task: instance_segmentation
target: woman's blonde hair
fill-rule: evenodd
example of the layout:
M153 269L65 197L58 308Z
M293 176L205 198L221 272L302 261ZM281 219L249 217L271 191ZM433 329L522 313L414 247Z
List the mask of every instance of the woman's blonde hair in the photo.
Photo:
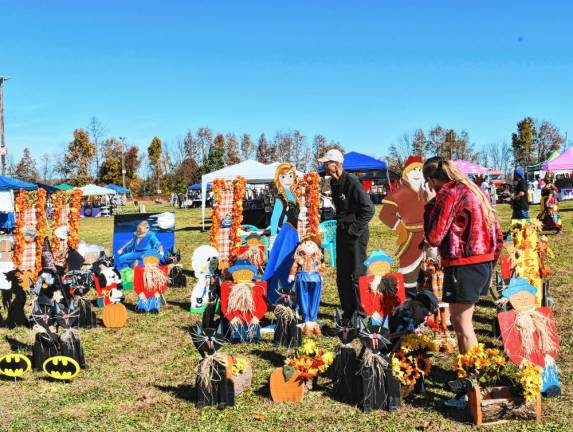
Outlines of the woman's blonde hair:
M431 178L446 182L453 181L461 183L470 189L478 198L482 211L489 227L493 226L497 219L497 214L495 210L491 205L490 200L478 186L450 160L445 159L441 157L437 156L426 160L423 167L423 174L426 179Z
M279 194L283 197L286 202L289 202L288 197L282 184L280 181L280 176L290 171L294 172L293 173L293 177L294 181L291 187L291 191L296 197L295 191L298 181L295 167L289 163L281 163L276 169L274 179L275 186L277 187Z

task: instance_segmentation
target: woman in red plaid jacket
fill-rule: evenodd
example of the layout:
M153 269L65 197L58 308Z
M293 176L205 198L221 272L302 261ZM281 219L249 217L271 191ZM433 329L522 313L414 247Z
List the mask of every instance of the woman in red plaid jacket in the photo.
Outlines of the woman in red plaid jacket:
M466 353L477 341L472 322L475 304L479 301L480 296L487 294L491 282L492 272L503 245L503 237L497 214L491 205L490 201L476 184L457 168L453 162L439 157L434 157L424 162L423 173L429 187L436 191L436 197L426 204L424 218L425 240L428 244L439 248L444 268L444 283L443 300L450 304L451 321L456 334L460 353Z

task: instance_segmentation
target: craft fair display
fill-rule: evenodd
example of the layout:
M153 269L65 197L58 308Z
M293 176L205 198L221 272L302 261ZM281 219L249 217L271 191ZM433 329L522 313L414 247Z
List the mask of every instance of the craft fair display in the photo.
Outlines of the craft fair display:
M400 382L402 386L411 389L417 384L422 393L424 390L424 378L430 374L432 364L429 354L438 352L440 347L433 339L426 335L409 334L403 337L400 342L399 349L393 353L391 360L393 374ZM403 390L402 394L406 393Z
M161 305L161 300L168 287L168 266L159 266L159 259L154 256L148 256L143 259L143 266L136 266L134 272L134 291L138 298L136 306L136 310L143 312L159 313Z
M103 255L97 262L91 266L95 287L98 297L98 305L101 307L114 303L118 303L122 301L124 297L123 290L123 286L120 272L114 267L112 261Z
M201 360L197 366L196 371L195 387L196 397L196 407L200 408L213 405L220 409L234 406L235 402L235 392L231 374L228 373L229 367L229 354L218 352L224 343L224 338L213 329L204 329L199 325L195 325L191 331L191 337L194 345L201 356Z
M266 295L267 297L267 286L265 282L253 280L256 274L256 267L248 265L237 265L227 269L233 278L233 282L223 282L221 285L221 310L228 324L228 338L234 342L249 342L260 340L260 321L267 311Z
M190 311L193 313L203 313L209 301L209 297L214 280L218 271L219 263L219 253L213 246L207 245L203 245L194 250L191 261L196 283L192 291L191 298L191 304Z
M82 192L80 188L74 188L71 193L63 190L51 195L51 198L53 211L51 227L52 234L50 240L54 257L55 264L61 268L65 268L70 248L77 251L79 243L80 208L81 206Z
M297 194L302 192L298 187L298 179L295 167L287 163L281 163L275 171L274 184L278 193L274 203L270 226L270 255L262 279L268 283L268 299L271 304L276 304L278 288L292 287L294 281L289 283L289 276L294 260L294 254L300 240L298 229L299 220L307 217L307 205L301 206Z
M423 216L424 208L428 198L424 185L424 179L422 171L423 161L420 156L408 156L402 174L402 183L397 189L388 193L382 201L382 208L380 212L380 220L387 226L396 232L398 249L395 255L400 264L400 271L404 276L405 288L414 294L417 284L420 265L423 258L424 224Z
M383 250L373 251L370 256L364 263L367 268L367 274L359 278L359 295L361 306L365 313L377 322L381 322L382 318L390 315L395 307L399 305L405 301L406 294L403 275L400 273L391 273L390 270L393 259L387 255Z
M359 402L361 386L356 378L359 363L357 354L353 342L358 336L358 328L355 318L349 319L343 317L342 310L337 308L334 319L335 328L335 332L341 342L336 348L333 363L330 374L333 384L333 398L338 401L356 406Z
M62 281L65 291L69 292L70 297L78 307L79 312L78 325L81 328L92 328L96 326L96 314L93 312L91 302L87 297L88 294L92 288L95 288L95 283L91 271L75 270L64 274Z
M487 348L482 344L478 344L469 350L466 354L458 356L454 364L454 370L460 378L470 380L471 388L468 394L470 413L477 426L502 420L515 419L532 419L539 420L541 415L541 402L540 398L541 384L541 368L528 361L524 361L516 373L511 376L505 358L497 348ZM509 386L500 386L503 381L512 384Z
M30 371L32 366L30 359L26 356L22 354L18 353L9 353L0 357L0 374L7 377L16 379L21 377Z
M295 249L294 260L288 280L291 284L294 280L298 308L303 324L303 334L306 336L320 336L322 333L319 325L317 321L322 289L323 256L320 246L320 239L308 234L307 237L302 238L300 245Z
M240 246L237 261L238 264L250 264L258 268L258 275L263 273L266 260L266 248L264 244L261 244L261 236L255 232L248 232L245 237L245 245Z
M58 380L68 381L74 378L79 374L81 367L75 359L66 356L58 355L57 356L51 357L45 360L42 366L42 370L51 378Z
M276 320L276 325L273 337L273 341L275 345L282 345L291 348L298 347L302 339L302 330L298 323L299 316L297 312L297 299L296 292L288 288L280 288L276 305L272 305L273 313Z
M235 261L238 255L241 241L240 236L240 228L243 218L243 200L246 188L246 181L243 177L238 177L233 180L214 179L212 188L214 196L214 201L212 215L211 240L211 246L215 248L219 253L219 267L223 270L231 266Z
M275 369L271 375L269 385L272 400L276 402L288 401L301 402L306 391L312 390L313 382L320 375L326 372L332 363L334 358L333 353L319 348L311 338L305 338L301 346L296 349L293 355L287 358L283 367Z

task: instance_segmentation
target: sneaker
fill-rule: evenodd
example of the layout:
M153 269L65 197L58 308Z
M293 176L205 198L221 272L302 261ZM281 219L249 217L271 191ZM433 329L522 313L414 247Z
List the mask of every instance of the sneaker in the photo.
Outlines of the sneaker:
M467 408L468 403L468 399L467 395L465 395L459 398L453 398L444 402L444 405L449 408L463 409Z

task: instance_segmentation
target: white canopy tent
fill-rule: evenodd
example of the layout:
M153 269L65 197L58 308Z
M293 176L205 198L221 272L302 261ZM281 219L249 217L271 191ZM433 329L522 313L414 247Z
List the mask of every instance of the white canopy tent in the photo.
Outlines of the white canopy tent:
M94 184L89 184L80 188L81 191L83 196L87 196L108 195L115 195L116 191L115 190L102 187L98 186Z
M207 185L216 179L223 179L228 180L233 179L239 176L244 177L249 184L257 184L273 182L276 169L280 163L276 162L268 165L262 163L254 160L247 160L235 165L229 166L213 172L203 175L201 180L202 186L201 192L202 206L202 220L203 230L205 227L205 217L207 190ZM298 176L304 175L297 171Z

